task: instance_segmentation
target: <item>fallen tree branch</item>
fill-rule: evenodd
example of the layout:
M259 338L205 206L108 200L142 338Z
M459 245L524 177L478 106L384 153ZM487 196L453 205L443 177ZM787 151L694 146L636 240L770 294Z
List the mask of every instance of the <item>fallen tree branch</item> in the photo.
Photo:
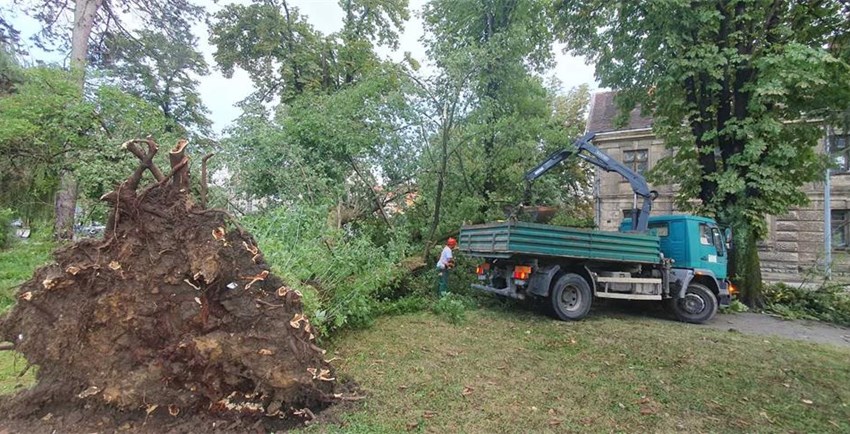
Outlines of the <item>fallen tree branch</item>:
M4 344L0 344L0 351L6 351L13 350L15 349L15 345L11 343L2 343Z

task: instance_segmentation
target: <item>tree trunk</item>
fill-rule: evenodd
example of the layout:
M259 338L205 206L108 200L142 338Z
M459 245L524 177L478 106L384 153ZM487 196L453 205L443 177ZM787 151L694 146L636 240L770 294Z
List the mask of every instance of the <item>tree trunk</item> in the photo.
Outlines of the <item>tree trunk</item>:
M745 304L751 307L758 308L763 306L763 297L762 293L763 285L757 243L758 239L754 228L748 224L738 223L733 229L733 249L730 253L729 274L739 291L739 299Z
M440 166L435 196L435 206L433 218L423 254L423 258L427 261L431 250L435 243L434 238L440 218L442 197L447 169L448 153L448 146L453 120L454 109L452 108L451 113L444 107L441 137L441 153ZM453 116L450 119L449 115Z
M80 89L84 87L86 59L90 36L96 14L102 4L103 0L75 0L74 26L71 37L72 46L71 55L71 69L77 71ZM73 237L74 216L78 191L78 184L74 172L69 168L70 164L65 164L65 168L61 171L59 189L56 195L55 206L55 215L54 238L62 240L67 240Z

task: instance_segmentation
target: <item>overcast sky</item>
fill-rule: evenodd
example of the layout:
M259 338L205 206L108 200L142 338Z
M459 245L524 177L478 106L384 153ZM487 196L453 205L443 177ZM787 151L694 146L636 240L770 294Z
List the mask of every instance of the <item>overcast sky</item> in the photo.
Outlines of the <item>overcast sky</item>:
M237 69L232 78L226 78L216 69L212 54L214 50L208 41L208 29L202 22L194 30L200 41L199 48L212 68L209 76L199 78L200 86L199 90L204 102L209 109L215 130L219 133L239 115L239 109L234 105L253 91L252 83L245 72ZM289 4L298 8L301 14L306 15L312 26L326 34L337 31L341 28L343 14L337 0L290 0ZM560 80L566 89L586 83L593 89L597 88L593 73L593 67L586 65L582 59L563 54L560 46L555 46L556 66L548 74ZM418 14L426 0L410 0L411 19L407 22L401 36L399 49L395 52L382 51L381 54L400 61L406 51L411 52L414 58L424 64L426 59L425 50L420 40L424 32ZM13 20L22 32L22 37L27 38L39 29L39 24L23 16L18 16ZM30 61L41 60L51 62L62 62L62 54L47 54L30 46ZM210 3L207 10L214 12L221 9L220 5ZM250 3L250 0L240 0L236 3ZM232 3L235 1L223 1L222 3Z

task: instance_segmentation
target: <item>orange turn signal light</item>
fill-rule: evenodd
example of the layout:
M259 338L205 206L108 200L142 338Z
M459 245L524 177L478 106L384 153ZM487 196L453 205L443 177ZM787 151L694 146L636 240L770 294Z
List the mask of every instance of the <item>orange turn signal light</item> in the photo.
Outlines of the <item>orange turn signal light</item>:
M523 280L527 280L532 270L532 266L515 266L513 274L513 279Z

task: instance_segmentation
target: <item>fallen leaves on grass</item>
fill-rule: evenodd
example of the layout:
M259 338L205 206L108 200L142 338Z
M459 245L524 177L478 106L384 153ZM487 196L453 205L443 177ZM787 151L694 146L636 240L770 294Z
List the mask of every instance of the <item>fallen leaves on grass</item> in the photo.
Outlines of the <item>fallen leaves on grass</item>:
M474 390L474 388L470 386L464 386L462 393L461 391L462 396L468 396L472 394Z
M422 417L426 419L430 419L436 416L437 416L438 413L433 411L427 410L425 410Z

